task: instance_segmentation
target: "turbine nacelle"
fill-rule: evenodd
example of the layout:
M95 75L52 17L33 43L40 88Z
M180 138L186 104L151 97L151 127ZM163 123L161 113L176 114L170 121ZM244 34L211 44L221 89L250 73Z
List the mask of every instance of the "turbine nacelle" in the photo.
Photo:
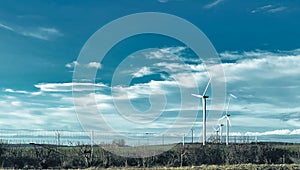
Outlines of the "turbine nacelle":
M201 96L204 98L209 98L209 96Z
M190 94L193 96L199 98L204 98L205 99L210 97L205 95L207 94L206 93L210 84L211 80L211 78L210 78L206 86L205 90L204 90L202 95L196 94Z
M210 97L205 95L203 95L205 96L196 94L190 94L193 96L199 98L205 98L206 99Z
M231 122L230 121L229 116L226 115L222 117L218 120L221 121L224 119L226 119L228 121L229 125L230 126L231 126Z

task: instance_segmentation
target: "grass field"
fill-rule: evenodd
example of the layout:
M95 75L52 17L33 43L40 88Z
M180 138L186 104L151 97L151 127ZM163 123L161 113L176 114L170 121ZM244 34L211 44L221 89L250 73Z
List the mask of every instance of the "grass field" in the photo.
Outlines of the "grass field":
M117 170L115 169L122 170L133 170L138 169L157 170L203 170L201 169L210 170L254 170L252 169L259 170L300 170L300 164L276 164L271 165L263 164L240 164L236 165L204 165L200 166L182 167L161 167L141 168L133 167L127 168L123 167L109 168L106 170ZM88 168L88 170L101 170L101 168Z

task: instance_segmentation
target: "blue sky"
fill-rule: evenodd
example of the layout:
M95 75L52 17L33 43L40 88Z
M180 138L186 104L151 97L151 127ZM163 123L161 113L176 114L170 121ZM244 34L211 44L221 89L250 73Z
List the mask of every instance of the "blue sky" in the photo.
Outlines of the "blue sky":
M160 12L172 14L185 19L195 25L204 32L213 44L220 56L226 79L227 92L235 95L239 98L232 101L231 110L232 132L236 134L253 134L257 135L274 134L300 134L300 109L299 105L300 93L300 39L300 25L299 21L300 13L300 4L296 1L259 1L211 0L202 1L194 0L167 0L71 1L9 1L1 0L0 5L0 108L0 129L5 129L82 130L73 106L72 91L72 82L73 70L79 53L83 45L93 33L106 24L120 17L139 12ZM98 69L96 80L96 96L98 109L105 115L108 122L118 130L145 132L160 132L170 127L176 117L180 100L178 89L183 89L187 93L191 92L191 88L203 89L208 78L202 63L192 51L182 43L171 38L157 35L138 35L125 40L116 45L105 57L101 64L96 62L87 66ZM117 117L117 112L112 102L111 93L115 92L118 100L122 101L124 96L124 90L129 96L134 107L141 111L146 111L150 106L148 99L150 91L154 91L154 99L152 104L158 104L164 99L156 98L159 93L167 93L168 103L159 119L151 124L126 124L121 117ZM111 78L114 71L122 62L126 66L133 62L137 64L133 69L122 67L124 75L132 78L131 83L127 87L112 86ZM201 105L194 105L197 99L191 98L183 108L187 116L186 123L194 121L189 117L200 109L201 114ZM156 57L152 67L148 67L141 62L134 61L134 56L139 56L145 60ZM195 122L195 131L199 134L201 130L201 115L200 113ZM186 63L176 62L167 58L161 60L162 56L178 57L185 59ZM188 82L191 75L197 78L197 86ZM183 83L175 84L170 74L175 75ZM78 99L89 104L89 96ZM178 129L188 124L181 124ZM130 59L125 60L128 55ZM166 73L166 69L171 73Z

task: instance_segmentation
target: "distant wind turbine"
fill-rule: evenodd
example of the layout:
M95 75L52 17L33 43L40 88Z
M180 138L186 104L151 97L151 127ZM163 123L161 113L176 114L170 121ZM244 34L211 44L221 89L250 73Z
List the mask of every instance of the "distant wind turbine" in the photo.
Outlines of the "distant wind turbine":
M222 127L225 126L221 123L220 125L219 123L219 134L220 132L219 136L221 137L219 137L220 141L221 144L222 142L222 132L223 134Z
M219 130L219 126L218 128L214 128L214 129L216 133L216 143L218 143L219 138L218 140Z
M224 115L223 117L218 120L221 120L226 119L226 145L230 144L229 143L229 126L231 126L231 123L229 117L230 115L228 111L229 110L229 106L231 99L231 98L235 98L236 99L237 97L235 95L231 94L230 93L227 105L225 117Z
M219 127L215 128L214 129L216 133L216 142L218 143L222 143L222 127L225 126L221 123L217 125Z
M202 95L192 94L194 96L198 98L201 98L202 99L202 103L203 107L202 106L203 114L203 136L202 134L203 139L202 142L204 146L206 142L206 99L210 96L206 96L206 93L210 84L211 79L209 79L209 80L204 91Z

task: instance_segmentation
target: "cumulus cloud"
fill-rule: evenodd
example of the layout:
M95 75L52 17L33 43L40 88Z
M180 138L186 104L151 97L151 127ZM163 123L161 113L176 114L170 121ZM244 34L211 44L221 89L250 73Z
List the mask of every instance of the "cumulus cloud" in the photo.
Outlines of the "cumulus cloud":
M295 129L291 131L290 134L291 135L300 135L300 129Z
M183 54L183 52L186 48L187 47L178 46L176 47L170 47L158 49L156 49L152 51L148 51L145 53L143 54L149 59L156 59L172 61L182 61L183 59L179 57Z
M292 135L299 134L299 126L300 122L299 118L300 108L297 103L300 95L299 74L300 70L300 49L289 51L264 51L260 50L248 51L227 51L220 54L224 71L227 81L227 92L235 94L238 98L231 101L230 109L232 126L231 131L245 135ZM146 113L149 109L154 113L166 112L166 119L156 124L160 127L169 127L172 118L176 118L177 112L182 111L190 117L194 111L201 111L201 102L197 99L189 97L191 93L199 93L207 83L208 77L203 63L199 62L192 63L174 60L174 56L181 58L186 55L183 49L186 48L171 47L152 51L143 54L145 58L152 61L157 59L162 58L159 62L155 62L148 66L140 65L136 68L123 68L131 71L124 73L136 78L163 71L168 71L163 80L151 80L147 82L139 82L125 86L118 84L113 84L112 87L101 83L75 83L70 82L64 83L42 83L34 85L42 93L55 101L57 105L51 109L46 109L52 116L60 113L54 109L67 105L72 105L73 100L71 96L72 88L74 85L76 90L87 94L75 99L85 105L90 106L94 104L92 100L94 96L97 102L96 106L101 112L105 114L111 123L118 123L118 127L122 125L115 120L121 120L121 117L115 118L118 111L115 107L114 102L121 102L122 110L127 113L132 113L131 105L137 108L136 109ZM18 98L7 99L7 105L18 108L24 106L23 102ZM24 95L30 94L30 92L20 90L4 89L4 93L16 93ZM167 101L168 105L162 108L157 107L155 111L150 109L157 104L160 104ZM70 110L57 109L70 116L74 108L70 107ZM201 127L200 116L195 123L198 129ZM78 63L73 62L65 66L71 68ZM34 113L27 112L28 119L30 115L34 117ZM255 132L258 127L264 131ZM181 99L186 103L181 107ZM185 124L181 124L178 128L187 126ZM123 101L130 99L129 104ZM208 99L208 109L210 109L210 104ZM134 129L133 123L129 129ZM160 97L165 95L167 100ZM94 67L99 67L96 62ZM192 91L192 89L198 89L198 91ZM156 100L150 101L151 97ZM168 57L162 57L166 54ZM94 95L94 87L96 91ZM56 96L52 95L54 92Z
M87 64L88 69L89 68L93 68L100 69L101 68L101 64L98 62L91 62Z
M173 87L177 85L177 83L173 81L153 81L153 80L147 83L141 83L130 86L116 86L112 87L112 91L115 99L120 99L118 100L127 99L144 98L149 96L150 95L158 95L162 94L164 95L168 93L168 88Z
M150 69L149 67L144 67L142 68L136 72L132 74L134 78L135 77L137 78L142 77L148 75L154 74L153 73Z
M78 65L78 62L76 61L72 61L74 62L68 63L64 66L68 68L73 68Z
M63 103L59 102L56 106L55 103L56 101L52 98L44 98L44 96L30 96L26 97L22 96L12 96L9 95L5 96L0 96L0 113L2 117L0 121L1 129L12 129L16 131L20 129L46 129L51 130L56 129L73 130L74 128L80 130L76 117L74 113L74 108L69 104L64 106L64 110L62 107Z
M288 130L290 129L278 129L276 130L269 131L259 132L247 132L242 135L247 136L259 136L274 135L299 135L300 133L300 129Z
M72 61L74 62L68 63L64 66L67 68L73 69L75 67L80 65L85 67L88 68L92 68L101 69L102 67L102 65L98 62L90 62L86 64L81 64L76 61Z

